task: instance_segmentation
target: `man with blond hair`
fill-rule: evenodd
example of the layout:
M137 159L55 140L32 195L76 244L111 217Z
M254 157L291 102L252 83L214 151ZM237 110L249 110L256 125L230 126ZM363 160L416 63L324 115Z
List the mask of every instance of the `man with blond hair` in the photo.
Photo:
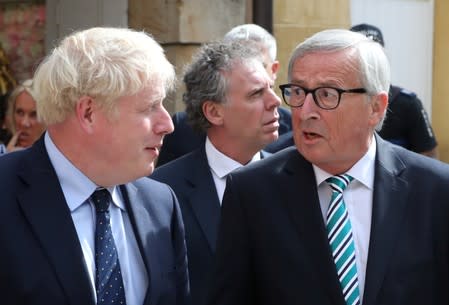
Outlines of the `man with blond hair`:
M3 248L0 257L1 304L91 304L126 304L130 305L155 304L175 305L186 303L188 288L187 263L183 224L178 203L173 193L167 186L144 177L152 172L164 135L173 131L171 120L162 103L174 79L174 69L167 60L161 47L147 34L127 29L93 28L72 34L64 39L39 66L35 75L34 86L38 86L38 115L48 127L47 132L31 148L3 156L0 161L2 203L0 209L3 219L0 231Z

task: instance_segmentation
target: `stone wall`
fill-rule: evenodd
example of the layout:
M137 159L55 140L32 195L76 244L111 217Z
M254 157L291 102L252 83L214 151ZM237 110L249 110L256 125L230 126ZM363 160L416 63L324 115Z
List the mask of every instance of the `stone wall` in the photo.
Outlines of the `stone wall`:
M138 29L143 29L153 34L156 39L164 46L168 59L175 65L178 75L182 74L183 68L190 60L193 54L201 44L213 40L219 39L230 29L236 25L246 23L247 11L247 0L169 0L165 1L157 0L129 0L129 26ZM183 89L180 83L177 91L167 99L166 108L171 113L184 109L181 99Z

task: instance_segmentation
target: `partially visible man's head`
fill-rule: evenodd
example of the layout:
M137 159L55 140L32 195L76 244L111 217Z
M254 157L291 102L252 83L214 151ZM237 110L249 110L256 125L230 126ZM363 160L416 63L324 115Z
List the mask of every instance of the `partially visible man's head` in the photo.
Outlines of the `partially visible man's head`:
M243 42L248 41L254 41L259 48L263 56L263 62L266 69L270 76L274 79L276 79L276 75L279 68L279 63L276 59L277 53L277 46L276 41L273 35L266 30L260 26L255 24L243 24L235 27L230 30L224 37L224 41L239 41Z
M382 32L379 28L375 26L370 24L362 23L363 24L358 24L351 27L350 30L354 32L358 32L375 41L379 43L383 46L385 46Z
M323 109L315 99L328 99L321 90L319 96L315 90L315 96L306 92L304 101L301 107L292 107L292 116L295 144L306 159L327 171L334 174L341 173L353 166L367 151L371 142L375 128L382 122L387 108L390 77L389 63L381 45L361 34L345 30L326 30L316 34L297 46L293 53L289 64L288 75L289 83L309 91L322 87L333 88L342 91L335 93L338 103L335 109ZM300 89L295 89L294 93L299 96L303 96ZM344 91L356 89L357 93Z

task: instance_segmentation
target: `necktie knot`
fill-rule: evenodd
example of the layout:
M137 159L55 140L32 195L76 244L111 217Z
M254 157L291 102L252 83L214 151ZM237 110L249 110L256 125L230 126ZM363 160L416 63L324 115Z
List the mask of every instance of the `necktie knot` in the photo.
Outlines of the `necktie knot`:
M111 196L108 190L103 188L99 188L93 193L91 197L95 206L97 214L98 213L102 213L107 211L109 207L111 200Z
M343 192L349 184L354 178L351 176L347 174L341 174L343 175L339 175L328 178L326 181L330 186L332 188L332 192L343 193Z

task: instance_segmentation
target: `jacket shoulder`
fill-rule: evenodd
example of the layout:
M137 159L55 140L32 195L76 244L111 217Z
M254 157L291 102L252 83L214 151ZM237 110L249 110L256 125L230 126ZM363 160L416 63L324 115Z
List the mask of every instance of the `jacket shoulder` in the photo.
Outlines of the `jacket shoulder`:
M417 98L417 94L414 92L408 89L402 88L404 87L394 86L392 85L390 89L391 98L394 99L398 97L400 97L413 98L411 99Z
M204 148L200 148L177 159L171 161L161 166L156 168L154 172L148 177L163 183L166 183L176 190L179 187L185 184L185 182L191 180L193 176L201 175L201 173L207 173L209 169L207 158L205 153Z
M416 93L407 89L401 88L400 92L399 92L400 94L410 98L415 98L417 97Z

